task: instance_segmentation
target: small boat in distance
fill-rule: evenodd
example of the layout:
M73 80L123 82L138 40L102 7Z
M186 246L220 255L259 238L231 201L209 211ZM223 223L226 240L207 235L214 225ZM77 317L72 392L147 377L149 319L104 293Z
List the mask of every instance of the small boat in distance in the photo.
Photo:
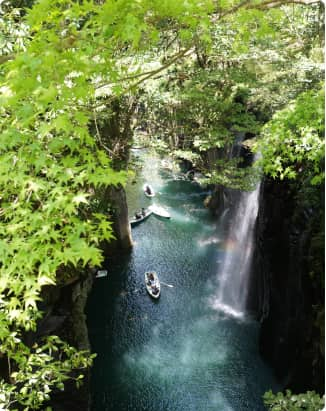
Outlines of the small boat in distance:
M96 275L95 278L102 278L107 276L108 275L108 271L106 270L98 270Z
M155 194L154 190L152 186L146 183L143 187L144 193L147 197L154 197L155 195Z
M166 159L162 159L164 160L161 160L161 167L164 169L171 171L173 170L173 163L170 161Z
M150 210L156 215L160 217L166 218L170 218L171 216L169 212L167 210L160 206L156 205L152 205L147 208Z
M148 292L152 298L157 299L159 298L161 289L160 282L158 278L157 273L154 271L148 271L150 272L145 272L145 282L146 288Z
M136 225L144 220L149 217L152 213L152 211L148 208L149 209L144 209L144 208L140 211L136 212L132 219L129 220L130 225L132 226Z

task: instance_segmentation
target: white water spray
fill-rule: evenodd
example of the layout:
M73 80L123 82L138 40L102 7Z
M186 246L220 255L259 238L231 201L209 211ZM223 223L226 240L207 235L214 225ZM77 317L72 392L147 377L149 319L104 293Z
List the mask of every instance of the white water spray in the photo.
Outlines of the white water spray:
M248 293L250 271L253 253L254 241L254 231L259 205L260 182L259 182L254 191L242 193L231 223L228 234L226 244L226 253L221 267L217 299L213 302L214 308L224 311L228 311L232 310L240 315L245 312Z

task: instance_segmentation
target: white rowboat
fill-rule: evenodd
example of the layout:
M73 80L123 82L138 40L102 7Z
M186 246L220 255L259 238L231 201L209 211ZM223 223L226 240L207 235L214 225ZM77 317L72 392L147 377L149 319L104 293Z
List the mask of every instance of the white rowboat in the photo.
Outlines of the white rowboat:
M155 196L155 192L152 186L146 183L143 187L144 193L147 197L153 197Z
M160 295L161 289L160 281L159 280L156 272L155 271L151 271L149 272L145 272L145 282L146 288L151 297L155 299L158 299Z
M108 275L108 271L106 270L98 270L96 276L94 277L98 278L102 278L107 276Z
M147 208L150 210L156 215L160 217L166 218L170 218L171 216L169 212L164 208L160 206L156 205L152 205Z
M130 225L132 226L136 225L144 220L149 217L152 213L152 212L149 208L145 210L145 214L140 213L142 212L135 213L139 215L138 219L135 214L132 219L129 220Z

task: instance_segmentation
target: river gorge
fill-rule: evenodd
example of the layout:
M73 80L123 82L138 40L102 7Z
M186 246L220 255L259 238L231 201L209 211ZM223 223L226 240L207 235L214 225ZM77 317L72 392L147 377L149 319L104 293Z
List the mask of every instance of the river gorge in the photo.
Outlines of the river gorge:
M264 410L262 395L266 390L279 388L271 370L259 356L258 340L260 325L246 310L247 279L250 275L250 263L254 246L252 237L257 214L258 190L243 194L237 217L228 212L220 218L213 217L203 203L209 192L194 181L185 180L182 174L163 169L158 158L140 150L134 150L134 155L139 157L143 164L141 173L136 183L128 186L127 193L130 216L136 210L154 203L164 206L171 214L171 220L164 220L153 215L131 230L134 244L132 251L107 260L108 277L96 280L87 307L90 339L93 351L98 353L92 372L92 411L127 410L160 410L164 411L219 410L223 411ZM143 278L145 270L156 270L163 284L159 301L152 300L146 292ZM157 193L153 199L146 198L141 188L145 181L150 182ZM237 280L236 273L243 275L241 281Z

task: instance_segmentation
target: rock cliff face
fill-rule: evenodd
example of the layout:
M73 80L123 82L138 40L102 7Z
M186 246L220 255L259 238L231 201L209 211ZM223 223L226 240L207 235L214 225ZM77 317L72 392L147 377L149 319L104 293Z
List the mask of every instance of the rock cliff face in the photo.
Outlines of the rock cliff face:
M260 348L262 356L272 367L281 383L295 391L302 392L313 389L323 394L324 388L324 221L324 191L319 187L312 187L308 178L299 177L296 182L284 182L266 179L261 186L261 201L256 227L256 244L247 309L261 321ZM230 214L237 199L237 191L216 185L212 189L212 195L206 199L206 204L213 214L220 218L226 213ZM237 154L244 159L244 167L252 162L248 150L243 147ZM218 152L216 156L226 156L225 152Z
M323 315L324 293L323 268L324 250L323 241L324 197L319 188L313 188L308 184L293 184L272 181L267 179L262 186L261 205L256 228L257 240L257 248L255 260L255 270L252 280L250 308L257 312L262 322L260 341L260 349L263 356L273 368L279 380L294 391L303 392L309 389L314 389L322 393L324 389L324 352Z
M130 226L128 216L128 209L125 190L121 185L117 186L111 186L106 189L104 193L101 193L101 199L100 208L101 212L110 214L110 219L112 222L112 227L115 238L116 239L109 242L106 242L101 245L105 255L110 255L118 249L129 250L132 246L132 240Z
M224 159L229 159L240 158L241 162L238 168L244 168L251 165L254 157L250 149L242 143L242 139L246 137L240 133L232 148L214 149L207 150L206 157L207 157L205 161L209 168L214 169L214 164L217 160ZM225 187L224 186L215 184L211 187L212 193L206 200L205 204L215 216L219 217L228 210L230 212L238 202L240 195L239 190Z
M82 274L81 278L77 276L75 280L63 287L49 287L44 293L44 303L46 314L44 322L40 325L39 335L52 334L58 335L64 340L81 350L90 350L85 310L88 295L92 287L95 271L86 274ZM110 209L112 225L115 237L115 240L109 243L104 243L101 245L105 256L111 255L117 251L129 249L132 245L131 233L128 218L128 211L125 192L122 186L107 188L101 198L102 203L101 207L103 212ZM57 392L52 396L50 405L54 411L86 411L90 409L90 394L89 390L90 380L90 369L85 375L83 384L78 390L73 382L66 382L64 392Z
M115 188L116 187L111 188L110 198L114 208L113 223L113 228L115 235L118 247L126 250L132 247L132 240L130 226L128 216L128 209L127 205L126 194L124 188L120 186L121 187Z
M65 286L45 287L43 291L43 301L45 314L38 328L37 337L39 338L45 335L59 335L61 338L80 350L90 350L86 321L86 317L84 311L88 294L91 289L93 281L94 272L90 272L83 274L82 278L77 277ZM55 391L51 397L50 405L54 411L75 411L88 410L90 405L89 384L89 371L84 377L84 382L81 388L77 389L74 382L68 381L65 385L65 391Z

